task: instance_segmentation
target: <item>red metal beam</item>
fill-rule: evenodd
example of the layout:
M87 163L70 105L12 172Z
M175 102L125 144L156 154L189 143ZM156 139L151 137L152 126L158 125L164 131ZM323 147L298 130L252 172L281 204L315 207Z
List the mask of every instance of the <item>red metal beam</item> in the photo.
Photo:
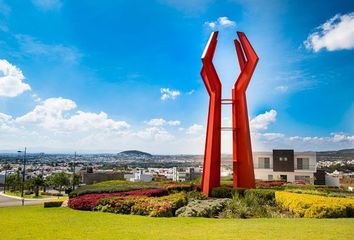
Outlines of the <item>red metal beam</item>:
M234 187L249 188L255 188L255 182L252 152L247 105L246 94L246 90L256 67L258 61L258 57L248 40L245 34L241 32L237 32L240 42L235 39L235 46L240 66L241 72L236 81L232 91L233 107L232 111L233 117L233 126L236 130L233 133L233 183Z
M234 40L236 50L241 72L232 90L232 98L222 102L221 95L221 83L218 76L212 61L216 49L218 32L213 32L210 37L202 56L202 60L203 66L201 70L201 75L210 98L209 105L207 128L203 169L202 182L201 186L204 194L208 196L213 188L220 186L221 145L221 130L231 130L228 128L221 128L221 104L232 104L232 119L233 147L234 187L254 188L255 184L249 123L246 96L246 90L258 61L258 57L252 47L244 33L237 32L240 41Z
M202 190L204 194L208 196L212 188L220 186L220 175L221 153L221 131L220 133L221 125L221 83L218 76L212 61L214 55L217 42L217 38L218 32L213 32L204 51L202 58L203 68L202 66L201 74L210 98L209 103L209 107L207 128L205 149L203 170L202 183Z

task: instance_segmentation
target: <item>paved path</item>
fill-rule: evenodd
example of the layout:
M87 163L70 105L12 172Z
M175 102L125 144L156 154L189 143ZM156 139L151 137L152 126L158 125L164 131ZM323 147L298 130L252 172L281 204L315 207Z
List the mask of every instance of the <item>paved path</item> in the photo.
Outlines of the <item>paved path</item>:
M0 207L17 206L21 206L22 204L22 198L13 196L8 196L3 194L3 192L0 192ZM43 204L43 202L49 200L48 198L44 199L25 199L24 202L25 205L30 205Z

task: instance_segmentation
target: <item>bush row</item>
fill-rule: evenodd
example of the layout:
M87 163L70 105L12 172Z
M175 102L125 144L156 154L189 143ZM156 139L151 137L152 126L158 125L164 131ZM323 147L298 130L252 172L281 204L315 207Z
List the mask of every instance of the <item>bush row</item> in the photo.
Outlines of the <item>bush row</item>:
M187 202L186 194L182 192L160 197L130 197L132 196L124 197L117 197L101 199L97 204L95 210L105 212L125 214L144 215L154 217L171 217L175 215L175 211L185 205Z
M113 193L124 192L132 190L148 189L155 188L162 188L158 185L154 184L126 184L124 185L110 185L106 186L96 185L90 185L82 186L73 191L69 194L69 197L73 197L82 195L86 194L97 193Z
M164 196L168 194L167 190L165 189L141 189L139 190L134 190L126 192L112 193L89 194L82 195L70 198L68 204L69 207L78 210L87 210L91 211L92 210L96 207L97 203L100 199L121 196L121 197L126 196L140 196L155 197Z
M52 201L44 202L44 208L56 207L60 207L63 203L65 201L59 200L55 201Z
M275 196L275 190L271 189L251 189L237 188L233 188L224 186L222 187L213 188L211 193L211 197L220 198L231 198L235 195L239 195L239 196L243 197L247 194L252 194L259 198L263 199L268 202L274 200Z
M288 192L278 191L275 194L276 203L284 209L288 210L297 216L301 217L314 218L327 218L350 217L354 217L354 199L349 198L331 197L314 195L306 194L300 194Z

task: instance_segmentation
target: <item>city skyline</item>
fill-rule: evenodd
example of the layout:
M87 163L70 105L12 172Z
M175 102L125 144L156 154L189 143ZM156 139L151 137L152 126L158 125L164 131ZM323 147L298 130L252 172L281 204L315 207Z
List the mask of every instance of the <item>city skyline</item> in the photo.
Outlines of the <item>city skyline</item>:
M15 150L26 146L33 152L119 152L130 148L158 154L202 154L204 150L205 129L208 106L208 97L200 73L202 51L212 31L219 31L219 41L215 59L215 64L223 86L223 98L230 98L230 88L239 72L232 40L236 38L236 31L245 31L259 56L260 60L247 92L253 151L269 151L275 148L287 148L303 151L333 150L354 147L354 84L352 80L354 55L354 3L349 1L336 2L298 1L290 4L280 1L263 2L225 1L181 1L165 0L136 3L109 1L105 3L78 1L72 2L56 0L10 1L0 0L0 150ZM231 135L223 135L222 144L224 153L231 153ZM223 126L231 126L231 113L227 109L223 114Z

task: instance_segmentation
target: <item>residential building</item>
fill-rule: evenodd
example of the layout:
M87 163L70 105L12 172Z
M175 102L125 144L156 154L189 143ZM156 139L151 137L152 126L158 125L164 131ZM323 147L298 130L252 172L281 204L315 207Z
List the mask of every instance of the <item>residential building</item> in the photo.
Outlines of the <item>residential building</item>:
M132 174L124 174L124 179L128 180L126 181L139 182L151 182L153 178L154 177L150 174L145 174L143 169L135 169Z
M185 168L179 167L173 167L173 179L171 180L178 182L187 181L196 179L201 176L201 169L199 168L189 167Z
M270 152L253 152L253 159L255 175L255 178L261 180L283 180L289 182L298 182L313 183L314 179L314 174L316 171L316 152L294 152L294 150L283 150L277 149Z

